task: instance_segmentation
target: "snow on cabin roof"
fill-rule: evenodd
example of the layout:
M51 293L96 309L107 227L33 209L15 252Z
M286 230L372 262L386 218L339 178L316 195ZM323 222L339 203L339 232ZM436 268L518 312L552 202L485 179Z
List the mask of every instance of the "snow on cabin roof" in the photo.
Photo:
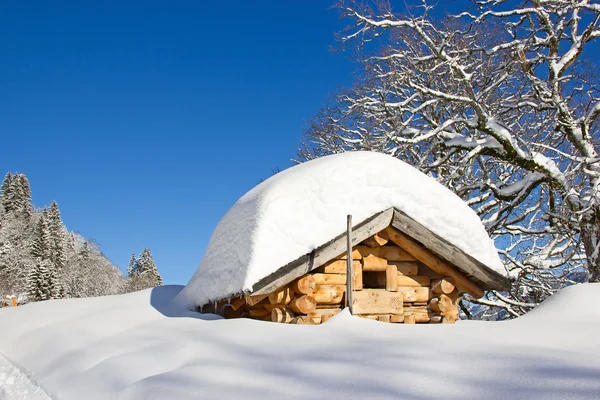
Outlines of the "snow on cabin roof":
M192 306L202 305L235 294L251 291L254 284L280 268L319 247L345 231L347 214L351 214L355 224L391 207L400 210L425 227L504 277L506 273L496 249L475 212L450 190L416 169L394 157L374 152L348 152L328 156L294 166L271 177L242 196L219 222L214 231L199 267L180 295Z

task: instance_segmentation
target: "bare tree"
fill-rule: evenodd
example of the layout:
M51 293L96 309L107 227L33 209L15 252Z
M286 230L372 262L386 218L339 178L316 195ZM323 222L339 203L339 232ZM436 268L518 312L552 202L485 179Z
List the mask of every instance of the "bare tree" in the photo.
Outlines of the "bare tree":
M472 1L463 12L442 16L435 8L424 3L408 7L401 13L394 12L388 3L379 2L375 5L341 2L336 6L352 23L340 36L343 47L353 49L364 70L354 87L334 97L312 122L299 155L300 159L309 159L325 154L358 149L384 152L396 156L430 174L455 191L477 211L489 232L496 240L511 276L517 284L510 294L491 292L479 304L502 307L509 315L519 315L565 284L580 280L600 281L600 170L598 153L600 101L594 40L599 37L600 4L585 0L533 0L523 1Z

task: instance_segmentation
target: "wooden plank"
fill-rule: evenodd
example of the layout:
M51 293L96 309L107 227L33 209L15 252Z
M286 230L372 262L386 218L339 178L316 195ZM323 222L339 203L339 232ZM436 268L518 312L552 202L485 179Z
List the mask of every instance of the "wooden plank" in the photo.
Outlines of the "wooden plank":
M385 287L387 291L391 291L396 292L398 289L398 272L397 267L393 265L388 265L386 271L386 285Z
M399 274L397 279L398 286L411 287L429 287L431 283L431 278L427 276L406 276Z
M483 283L483 288L490 289L509 290L511 285L510 281L504 276L493 270L436 234L417 222L401 211L395 209L392 224L394 228L415 238L434 253L440 255L450 263L459 267L465 274L469 274L473 276L479 281ZM468 292L478 299L484 295L475 296L475 293L481 292L473 287L473 293ZM402 247L418 259L415 254L411 253L406 247L399 245ZM422 261L433 269L436 269L427 263ZM454 282L460 286L460 281ZM438 272L444 276L449 276L440 272Z
M353 286L354 290L363 290L363 278L362 263L358 262L354 264L354 277Z
M393 245L391 246L389 245L381 247L371 248L367 246L358 245L354 248L364 257L372 255L385 259L389 261L396 261L400 262L407 261L416 261L414 257L400 247Z
M398 292L402 294L404 302L428 302L430 297L430 289L427 287L398 287Z
M419 275L419 267L416 261L403 261L405 262L391 261L391 263L388 259L388 265L394 265L397 267L399 274L407 276L414 276Z
M391 292L381 289L365 289L354 293L354 314L402 314L403 310L403 298L402 293Z
M404 233L393 227L388 227L387 229L390 240L403 248L416 258L441 275L450 277L454 280L455 284L476 298L483 297L484 291L472 281L467 278L455 268L446 262Z
M312 252L297 259L280 268L275 272L263 278L253 286L250 295L258 295L273 292L278 288L287 284L311 271L345 252L346 248L346 233L342 226L343 232L335 238L319 247ZM374 234L383 230L390 225L394 210L393 208L389 208L361 222L353 227L352 247Z
M291 324L312 325L316 325L316 324L313 320L313 319L305 315L301 315L303 316L297 316L290 321Z
M308 315L308 316L314 319L317 319L322 322L325 322L330 318L340 312L341 312L341 308L339 307L337 308L316 309Z

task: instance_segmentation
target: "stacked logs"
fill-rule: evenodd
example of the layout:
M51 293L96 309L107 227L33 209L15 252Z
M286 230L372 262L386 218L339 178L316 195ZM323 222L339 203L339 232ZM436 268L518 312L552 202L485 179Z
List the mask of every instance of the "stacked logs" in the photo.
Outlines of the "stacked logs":
M415 259L403 249L388 241L383 231L367 239L353 249L353 313L361 317L385 322L410 324L417 323L454 323L459 317L457 303L460 294L450 278L442 277ZM346 253L327 263L271 294L252 297L242 296L214 305L223 309L223 315L227 318L245 317L282 323L303 324L320 324L340 312L344 306L346 289Z

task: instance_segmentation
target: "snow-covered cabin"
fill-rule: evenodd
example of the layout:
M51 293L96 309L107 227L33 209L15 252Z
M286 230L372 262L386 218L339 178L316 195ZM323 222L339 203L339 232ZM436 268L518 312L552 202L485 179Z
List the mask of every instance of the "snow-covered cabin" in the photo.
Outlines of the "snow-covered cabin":
M350 152L325 157L294 166L266 180L241 197L216 226L200 266L179 297L193 309L205 312L218 312L227 318L248 317L280 322L321 323L345 307L348 289L352 314L388 322L454 322L458 317L457 298L465 292L479 299L487 289L507 289L510 284L497 251L477 215L456 195L433 179L394 157L372 152ZM351 233L352 263L347 262L347 232ZM353 216L351 230L347 225L347 215ZM352 271L352 279L347 279L347 271Z

